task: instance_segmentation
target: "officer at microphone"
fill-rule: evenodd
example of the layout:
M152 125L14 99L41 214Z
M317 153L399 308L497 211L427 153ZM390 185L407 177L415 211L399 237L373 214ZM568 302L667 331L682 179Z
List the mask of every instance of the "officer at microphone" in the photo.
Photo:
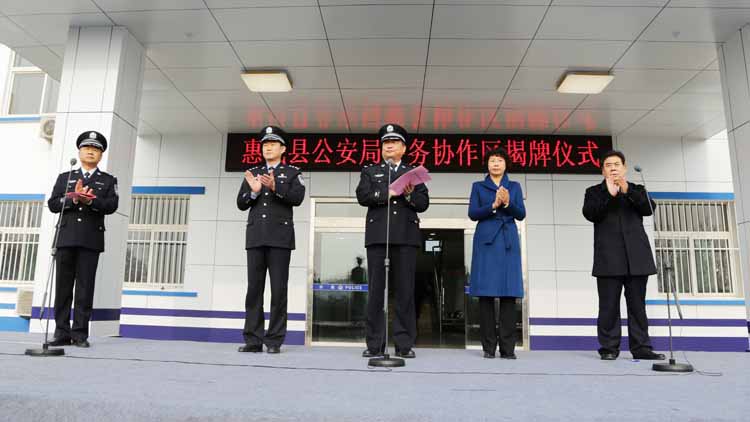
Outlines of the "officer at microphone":
M239 348L239 352L260 353L265 343L268 353L279 354L287 332L287 290L291 252L295 247L295 233L293 223L293 208L301 204L305 195L305 188L300 169L294 166L282 164L282 156L286 150L286 133L278 127L268 125L258 134L265 164L246 170L237 198L237 205L240 211L248 211L246 234L247 279L248 285L245 301L246 314L243 333L245 344ZM270 275L271 298L270 318L268 328L264 330L264 314L263 305L266 271Z
M643 217L652 215L652 209L657 207L648 196L644 186L628 182L625 155L618 151L609 151L602 156L602 172L604 179L601 183L590 187L586 191L582 213L585 218L594 224L594 258L592 274L596 278L599 300L599 313L597 322L598 338L600 344L599 353L602 360L615 360L619 356L621 335L620 302L623 288L627 305L629 348L634 359L651 360L664 360L665 355L654 353L648 331L648 321L645 306L646 286L649 275L657 274L650 243L643 226Z
M386 124L379 131L382 161L363 168L356 191L359 204L368 208L366 220L365 242L368 264L368 297L366 331L367 348L361 356L368 358L383 355L386 341L385 336L384 303L387 221L390 216L390 234L389 239L390 269L389 286L395 290L395 315L393 321L393 333L396 355L403 358L415 358L413 348L416 336L416 324L414 290L417 252L422 242L417 213L427 211L429 204L428 188L423 184L406 186L402 195L395 195L390 191L388 181L390 172L391 183L410 170L411 166L401 161L408 148L408 135L405 129L395 124ZM390 215L386 214L389 200L390 204Z
M117 188L117 178L97 168L107 147L107 140L101 133L94 131L85 131L77 139L76 144L78 148L81 167L73 171L61 173L58 177L48 202L49 209L54 213L62 213L58 228L56 263L56 284L54 310L56 328L53 341L48 344L55 346L72 344L79 347L91 347L88 341L89 325L92 311L96 273L100 253L104 251L104 217L115 212L118 207L119 200ZM75 303L72 329L70 323L71 304L75 295ZM68 197L65 192L74 192L82 196Z

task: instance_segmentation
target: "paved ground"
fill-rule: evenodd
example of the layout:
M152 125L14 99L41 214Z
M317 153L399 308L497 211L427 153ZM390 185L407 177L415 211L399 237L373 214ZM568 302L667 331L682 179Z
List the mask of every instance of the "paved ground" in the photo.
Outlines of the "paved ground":
M66 348L66 357L34 358L23 355L25 348L39 346L40 335L24 333L0 333L0 421L200 421L350 421L513 420L750 421L750 353L679 353L678 361L688 359L700 371L689 375L673 375L651 372L651 362L629 361L627 352L615 362L602 362L594 352L519 352L519 361L485 360L477 350L416 349L417 359L407 361L407 366L390 371L368 368L358 348L284 347L280 355L236 353L236 346L226 344L160 341L114 338L92 339L92 349Z

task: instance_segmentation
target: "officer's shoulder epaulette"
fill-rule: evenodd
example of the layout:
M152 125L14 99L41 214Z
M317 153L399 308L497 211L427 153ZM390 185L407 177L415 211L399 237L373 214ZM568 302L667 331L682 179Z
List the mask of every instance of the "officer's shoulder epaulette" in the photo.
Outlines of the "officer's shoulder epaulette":
M294 165L286 165L289 167L298 171L300 171L302 170L298 167Z

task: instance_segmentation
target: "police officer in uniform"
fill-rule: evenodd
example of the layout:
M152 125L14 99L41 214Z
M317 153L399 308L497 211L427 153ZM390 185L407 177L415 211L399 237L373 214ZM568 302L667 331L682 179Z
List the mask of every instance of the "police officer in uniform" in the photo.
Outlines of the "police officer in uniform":
M279 127L269 126L262 130L259 136L265 164L246 171L237 198L237 207L243 211L249 210L246 231L246 245L248 286L245 303L246 314L243 334L246 345L239 347L240 352L262 352L262 344L266 345L268 353L279 353L287 331L287 287L291 252L295 247L295 236L293 224L293 207L301 205L305 195L305 188L299 168L281 163L282 156L286 149L286 135ZM264 333L264 318L263 305L266 271L270 274L271 294L271 308L269 326Z
M413 348L416 336L416 326L414 290L417 252L422 242L417 213L425 212L429 205L428 189L425 185L407 186L403 194L396 196L389 189L388 172L392 182L413 168L401 160L408 147L408 135L405 129L395 124L386 124L379 130L383 163L363 167L356 193L359 204L368 207L366 219L365 244L367 250L368 268L368 296L366 334L367 349L361 355L366 358L383 355L385 344L384 300L387 205L390 200L390 272L389 283L395 291L395 316L393 320L393 333L396 355L405 358L415 358Z
M118 206L117 178L97 168L107 147L107 140L100 132L88 131L81 134L77 139L76 144L79 150L80 168L72 171L68 182L69 172L61 173L58 177L48 202L49 209L54 213L63 213L59 223L56 258L56 284L54 310L56 325L54 339L49 345L58 346L72 344L81 347L91 347L88 341L89 325L92 311L96 272L100 253L104 251L104 217L115 212ZM66 187L68 192L89 193L95 195L94 199L73 199L65 197ZM70 323L70 313L73 296L76 296L72 329Z

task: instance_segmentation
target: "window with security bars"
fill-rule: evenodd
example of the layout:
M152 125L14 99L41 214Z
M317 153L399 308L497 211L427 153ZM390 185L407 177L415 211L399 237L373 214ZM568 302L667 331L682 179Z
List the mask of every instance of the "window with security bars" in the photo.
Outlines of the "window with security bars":
M667 292L667 277L671 277L678 293L690 295L735 296L739 294L737 287L739 278L739 255L734 212L734 203L730 201L657 201L655 221L655 241L659 288L659 292Z
M132 195L126 256L125 283L142 287L152 285L161 287L170 286L182 286L184 282L184 272L187 242L189 195L136 195Z
M4 200L0 202L0 283L13 284L19 284L34 283L35 269L39 246L39 237L43 207L43 201L26 201Z

